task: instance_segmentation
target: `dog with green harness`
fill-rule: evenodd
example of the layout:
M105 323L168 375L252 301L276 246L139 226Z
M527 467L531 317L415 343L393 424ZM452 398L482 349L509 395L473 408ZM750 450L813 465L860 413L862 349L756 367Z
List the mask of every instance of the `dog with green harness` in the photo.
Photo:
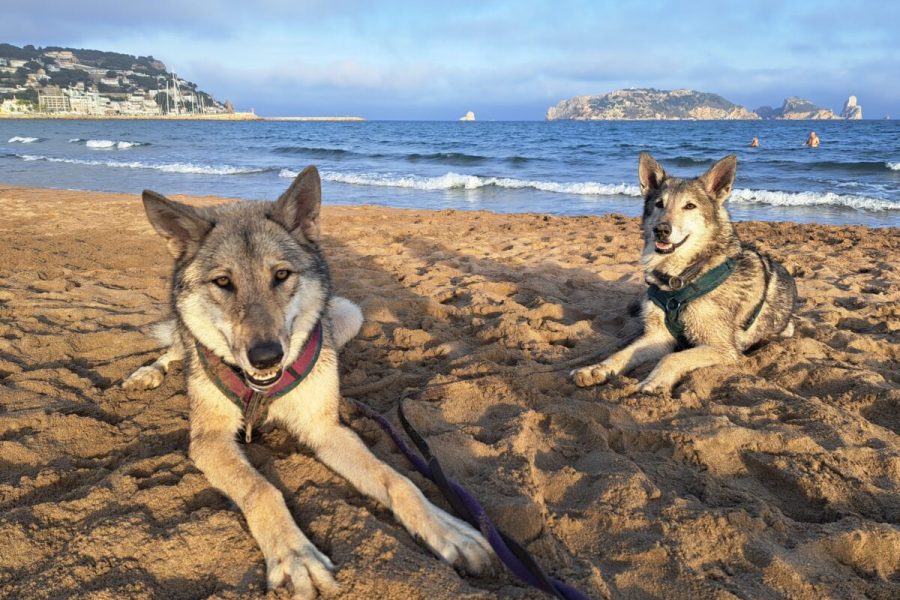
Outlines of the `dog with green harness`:
M641 306L645 331L637 340L600 363L575 370L571 375L578 386L588 386L606 382L609 378L651 361L660 361L639 386L643 392L668 392L691 370L716 365L737 363L748 348L777 336L790 337L794 330L792 319L797 299L796 285L792 277L780 263L740 242L725 206L735 178L737 162L733 154L721 159L704 174L692 179L672 178L648 153L641 153L639 163L639 183L644 202L642 225L644 240L642 262L648 289Z

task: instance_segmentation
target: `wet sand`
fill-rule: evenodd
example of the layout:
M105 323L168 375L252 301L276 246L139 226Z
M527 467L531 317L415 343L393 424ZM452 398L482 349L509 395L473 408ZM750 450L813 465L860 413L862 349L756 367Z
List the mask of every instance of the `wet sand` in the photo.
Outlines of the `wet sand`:
M598 598L900 598L900 244L898 230L751 222L738 225L740 235L781 260L796 277L802 299L796 336L758 348L739 366L695 371L669 396L641 395L635 385L648 366L599 388L577 389L566 374L589 355L604 357L640 330L625 308L641 291L638 221L620 216L558 218L548 216L327 206L323 213L324 244L338 292L361 303L367 323L342 354L343 391L395 419L394 410L405 391L421 392L404 406L451 474L480 499L496 522L531 551L548 571ZM118 387L123 377L158 354L146 326L161 317L168 295L169 255L146 221L138 196L0 187L0 598L255 598L265 596L264 561L238 510L207 483L188 458L188 407L178 367L157 390L129 394ZM501 572L497 577L462 577L410 537L382 507L360 495L277 429L246 448L251 461L282 490L300 527L335 563L344 598L544 598ZM343 415L379 456L420 484L430 498L441 503L436 489L415 474L381 431L348 408Z

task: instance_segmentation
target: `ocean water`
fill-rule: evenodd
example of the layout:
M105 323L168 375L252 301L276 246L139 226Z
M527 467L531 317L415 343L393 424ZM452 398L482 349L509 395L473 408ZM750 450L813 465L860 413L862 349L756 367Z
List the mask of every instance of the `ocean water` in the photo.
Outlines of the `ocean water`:
M447 208L574 215L617 213L639 215L641 206L637 185L637 158L640 151L650 151L672 175L697 176L723 156L734 152L738 157L737 180L729 205L733 218L885 226L900 226L900 121L806 122L394 122L201 122L0 120L0 182L19 185L134 193L148 187L166 194L216 195L254 199L277 198L297 172L308 164L316 164L322 172L325 204L362 204L435 209ZM811 129L823 140L821 146L812 150L802 145ZM748 147L753 136L760 138L760 148Z

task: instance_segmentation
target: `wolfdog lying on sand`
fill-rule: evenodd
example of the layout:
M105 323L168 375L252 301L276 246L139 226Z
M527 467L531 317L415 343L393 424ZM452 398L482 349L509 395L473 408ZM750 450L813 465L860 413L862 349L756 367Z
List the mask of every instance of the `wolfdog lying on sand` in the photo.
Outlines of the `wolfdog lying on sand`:
M731 192L736 170L736 158L732 155L721 159L702 176L687 180L668 176L660 165L647 153L642 153L639 162L640 189L644 199L642 225L644 240L642 259L648 289L642 303L644 333L635 342L598 364L574 370L572 375L577 386L587 386L603 383L609 378L649 361L659 361L647 378L639 384L642 391L669 391L687 372L703 367L737 362L745 349L777 335L793 335L792 317L797 297L795 281L781 264L739 242L724 204Z
M320 177L315 167L307 167L276 202L245 202L200 209L168 200L154 192L144 192L143 201L150 223L165 240L175 260L171 301L173 339L167 352L154 363L138 370L123 384L132 390L158 387L171 361L184 358L190 409L190 456L209 481L239 506L265 558L269 588L291 588L294 598L313 598L318 591L333 592L338 588L331 574L332 564L303 534L292 517L280 492L249 464L236 436L242 427L248 440L253 430L269 422L281 424L315 452L317 458L364 493L390 508L399 522L446 561L477 572L489 565L492 551L478 531L428 502L418 487L376 458L353 432L339 422L338 350L359 331L363 314L352 302L332 295L328 268L319 248Z

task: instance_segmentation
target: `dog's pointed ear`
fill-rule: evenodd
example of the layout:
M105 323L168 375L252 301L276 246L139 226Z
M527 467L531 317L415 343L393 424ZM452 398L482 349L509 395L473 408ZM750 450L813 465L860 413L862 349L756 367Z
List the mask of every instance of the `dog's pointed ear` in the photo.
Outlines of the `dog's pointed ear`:
M735 155L728 155L720 160L715 164L703 175L699 179L705 189L717 202L721 204L727 199L731 192L736 172L737 160Z
M167 241L167 246L170 252L176 259L181 257L192 245L200 241L212 227L213 223L206 219L193 207L170 200L160 194L146 189L142 195L144 207L149 220L154 229Z
M309 165L301 171L288 188L277 200L273 216L292 233L301 233L309 240L313 242L319 242L319 219L321 200L321 183L319 173L315 166Z
M664 170L652 156L646 152L641 152L639 159L639 175L640 189L642 196L646 199L658 190L667 176Z

